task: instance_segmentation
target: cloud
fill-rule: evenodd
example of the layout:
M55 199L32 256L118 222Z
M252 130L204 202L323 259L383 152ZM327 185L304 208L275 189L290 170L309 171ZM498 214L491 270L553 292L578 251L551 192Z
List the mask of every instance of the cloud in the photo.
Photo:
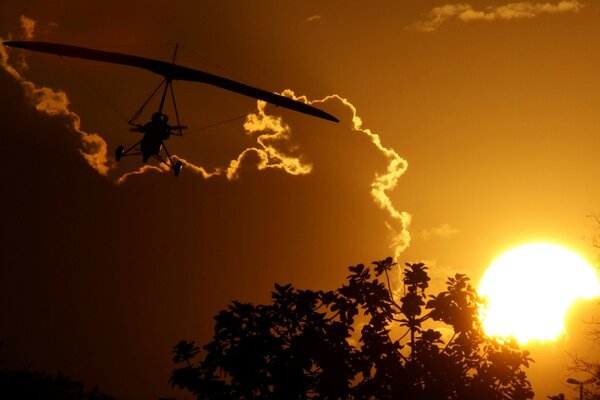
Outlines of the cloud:
M408 228L411 221L411 215L406 212L397 210L388 194L395 189L400 178L406 171L408 167L408 162L399 155L393 148L384 146L382 142L379 134L373 132L368 128L363 127L363 123L355 106L346 99L336 94L328 96L320 100L310 102L304 97L296 98L292 91L286 90L283 94L299 100L302 100L311 104L331 101L335 101L339 102L352 111L352 129L357 132L366 135L387 160L386 172L382 174L376 174L371 186L370 193L375 202L379 207L387 212L389 220L385 223L390 233L390 247L394 250L394 254L397 259L404 250L409 246L411 237Z
M448 20L455 19L465 22L476 21L492 21L496 20L529 19L537 17L541 14L553 14L569 12L578 12L583 8L583 4L577 0L563 0L556 3L540 3L524 2L510 3L500 6L489 6L482 10L476 10L469 4L464 3L452 4L448 4L434 8L430 11L427 19L417 22L412 26L415 30L423 32L433 32Z
M127 179L133 176L140 175L150 171L163 172L168 172L168 167L165 167L164 164L159 164L158 166L152 165L144 165L134 171L128 172L119 177L116 181L117 184L121 184L125 183Z
M239 175L239 171L244 161L250 154L254 153L260 160L256 166L260 170L271 168L281 169L292 175L305 175L312 171L312 165L304 163L299 155L298 157L287 152L292 149L287 144L289 140L291 131L289 126L283 123L281 118L268 115L265 112L266 102L258 100L257 103L258 112L247 115L245 122L243 126L247 134L251 136L256 135L258 147L250 148L241 153L236 160L231 161L227 170L227 179L234 179ZM283 94L293 98L293 92L286 90Z
M458 229L450 226L449 224L442 224L442 225L428 229L422 230L421 233L421 239L427 240L433 237L446 237L454 235L460 232Z
M280 117L266 113L266 103L259 100L257 104L257 111L247 115L243 126L247 135L255 138L255 145L248 147L231 160L223 162L221 166L210 170L175 155L172 158L183 163L187 171L191 171L204 179L222 177L228 180L237 180L246 168L261 170L276 169L291 175L305 175L312 172L313 165L305 161L298 147L291 143L291 129ZM376 174L368 189L375 204L387 214L385 224L389 231L390 246L397 258L410 243L409 225L412 217L408 213L397 209L388 195L395 189L400 178L406 171L408 164L394 149L383 144L380 136L364 126L356 108L350 101L336 94L312 101L304 96L297 96L290 89L283 91L283 95L309 104L322 103L334 103L339 104L351 111L351 130L365 135L387 162L385 171ZM70 109L69 99L65 92L37 85L23 77L21 73L9 63L9 54L4 47L0 45L0 66L19 82L27 99L36 110L47 115L64 117L70 130L79 135L81 140L80 153L90 166L105 177L115 164L107 158L107 143L100 135L82 131L80 117ZM132 177L150 172L172 172L165 164L155 165L143 165L139 169L124 174L115 180L117 184L122 184ZM26 31L32 33L36 22L26 17L22 17L23 25L32 28Z
M392 148L383 145L380 135L363 126L363 122L359 115L356 107L348 100L336 94L331 95L319 100L310 101L304 96L296 97L291 90L286 90L282 94L310 104L332 102L339 102L352 112L352 130L367 136L375 147L387 159L386 173L376 174L371 184L370 193L377 206L387 212L389 218L385 223L390 233L390 246L393 250L396 258L409 246L411 237L408 230L411 220L411 215L406 212L397 210L388 194L395 189L400 178L406 171L409 163L404 159Z
M24 38L28 40L30 40L34 38L34 33L37 22L37 21L34 20L24 15L20 15L20 21L23 34Z
M4 46L0 46L0 66L21 85L26 98L35 109L40 112L50 116L59 116L65 118L67 125L71 131L79 135L81 140L81 149L79 150L82 156L92 168L102 175L107 175L110 168L110 164L107 157L107 146L106 142L102 137L95 133L89 133L82 130L80 117L69 109L70 103L65 92L52 89L48 87L38 86L25 78L21 74L9 61L9 54ZM31 40L36 23L37 22L25 16L21 16L21 21L24 33ZM26 64L17 63L22 67L27 65ZM5 41L1 36L0 41Z
M278 117L265 114L266 102L257 100L257 112L247 115L243 126L247 135L256 137L256 146L247 148L241 152L238 156L226 163L226 166L218 167L210 171L203 167L195 164L176 155L171 156L176 161L181 161L186 168L206 179L219 176L224 177L229 180L234 180L238 179L243 168L250 168L254 167L259 170L272 169L279 169L291 175L306 175L312 171L312 165L303 162L300 155L293 155L294 149L289 143L291 128ZM127 173L117 179L117 183L124 183L128 177L152 171L157 172L172 172L164 163L157 167L143 166L136 171Z
M238 179L244 168L255 168L259 170L272 169L279 169L291 175L305 175L312 172L314 165L304 162L298 148L290 144L291 129L280 117L267 114L265 110L266 102L258 100L256 112L247 115L243 126L247 135L256 137L256 146L245 149L223 167L216 168L211 171L175 156L172 157L182 161L186 167L206 179L220 176L230 180ZM396 208L389 195L396 187L400 178L408 169L408 162L404 159L392 148L384 146L380 136L364 126L356 108L350 101L336 94L330 95L318 100L310 100L305 96L296 96L292 90L286 89L280 94L309 104L338 103L351 111L351 129L368 137L377 150L388 161L385 172L376 174L370 186L370 194L376 205L387 213L388 217L385 224L389 231L390 246L397 258L409 245L411 237L408 230L411 220L411 215ZM149 172L171 172L164 166L156 167L144 166L136 171L127 173L118 179L116 183L124 183L129 177Z
M162 173L165 172L173 172L169 167L162 163L157 165L144 165L134 171L129 172L122 175L116 180L117 185L125 183L128 178L131 177L153 171ZM218 168L211 172L207 171L204 167L198 166L174 154L172 157L174 161L181 161L183 165L186 169L186 173L190 171L206 179L216 176L222 175L222 169Z
M324 15L314 15L307 17L305 20L306 23L311 23L322 22L324 17L322 16Z

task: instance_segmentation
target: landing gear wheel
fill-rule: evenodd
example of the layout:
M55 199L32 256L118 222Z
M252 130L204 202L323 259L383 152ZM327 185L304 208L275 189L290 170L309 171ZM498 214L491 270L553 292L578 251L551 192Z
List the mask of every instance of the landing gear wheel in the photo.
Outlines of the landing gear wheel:
M115 158L118 163L121 159L124 153L124 147L121 145L117 147L115 151Z
M181 171L183 166L181 161L177 161L174 165L173 168L174 172L174 176L177 177Z

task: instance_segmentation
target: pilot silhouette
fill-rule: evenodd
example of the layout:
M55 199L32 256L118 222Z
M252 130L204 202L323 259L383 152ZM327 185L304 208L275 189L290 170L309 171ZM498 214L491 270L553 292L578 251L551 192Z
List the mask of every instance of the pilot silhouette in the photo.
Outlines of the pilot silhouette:
M150 121L139 128L139 131L144 134L144 136L140 144L143 162L146 163L151 156L159 154L161 148L162 142L170 137L172 128L168 124L168 116L159 112L154 112Z

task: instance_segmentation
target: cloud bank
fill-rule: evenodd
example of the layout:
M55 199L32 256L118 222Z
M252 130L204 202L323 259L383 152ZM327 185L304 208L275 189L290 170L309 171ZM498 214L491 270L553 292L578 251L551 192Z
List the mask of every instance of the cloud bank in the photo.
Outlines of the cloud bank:
M209 171L203 167L195 164L176 155L171 156L176 160L183 163L187 171L191 171L201 176L205 179L220 176L224 177L228 180L236 180L240 175L242 169L248 164L254 163L257 170L279 169L291 175L302 175L309 174L312 170L312 165L304 163L299 155L293 155L287 152L287 146L291 131L290 127L282 121L280 117L265 114L266 102L257 100L257 112L248 114L243 125L246 134L256 138L256 146L247 148L241 152L238 156L221 166ZM123 183L131 176L139 175L148 171L167 172L171 171L167 166L161 164L157 166L144 165L137 170L123 175L116 182Z
M50 116L59 116L65 119L69 130L79 135L81 142L80 152L85 161L100 174L106 176L110 168L110 164L107 155L107 143L102 137L95 133L89 133L82 130L80 117L69 109L70 103L65 92L37 85L23 77L19 70L9 63L9 54L4 46L0 46L0 66L21 85L26 98L36 110ZM35 21L25 16L21 16L20 21L25 40L34 38ZM27 65L20 59L17 63L22 70L26 70ZM0 37L0 42L6 40Z
M290 146L291 129L280 117L267 114L265 110L266 103L258 99L256 112L247 115L243 126L247 135L256 137L256 146L245 149L235 158L229 161L226 166L216 168L210 171L175 155L174 159L182 161L186 168L206 179L220 176L230 180L238 179L243 169L254 167L259 170L278 169L292 175L305 175L311 173L313 166L303 161L297 150ZM396 187L400 178L407 171L408 163L394 149L383 145L380 135L363 126L362 121L355 106L347 99L335 94L316 100L310 100L305 96L298 96L290 89L286 89L280 94L310 104L339 103L352 112L351 125L352 131L365 135L387 161L386 172L376 174L370 186L370 193L373 200L378 207L386 212L388 217L385 224L389 231L390 246L393 250L396 258L409 246L411 237L408 229L411 221L411 215L396 208L389 195ZM130 177L148 172L171 172L165 165L155 166L145 165L135 171L127 173L118 179L117 183L123 183Z
M305 175L311 173L313 166L303 160L298 148L290 143L291 129L280 117L266 113L266 102L258 100L257 111L247 115L243 126L246 134L255 138L255 145L247 148L238 155L221 166L210 170L175 155L173 158L182 162L187 170L205 179L220 177L230 181L238 179L244 168L254 168L258 170L277 169L291 175ZM411 218L409 214L396 208L389 195L396 187L400 178L406 171L408 164L393 148L387 147L383 144L380 136L364 126L356 108L350 101L336 94L317 100L310 101L306 96L297 96L290 89L283 91L283 95L309 104L322 103L338 103L351 111L351 127L352 131L365 135L387 162L386 171L375 174L370 187L370 195L377 206L385 212L387 216L385 223L389 231L390 246L397 258L410 243L409 225ZM19 82L27 99L36 110L50 116L59 116L65 119L69 130L79 135L81 142L80 153L87 163L101 175L107 176L115 164L107 158L107 143L100 135L82 131L80 117L69 108L69 100L66 92L37 85L23 77L21 73L9 63L9 54L4 47L0 45L0 66ZM134 171L126 173L116 179L116 183L123 184L131 177L149 172L172 172L165 164L158 165L144 165ZM36 21L22 15L21 21L24 37L33 38Z
M464 22L479 21L509 20L518 19L529 19L537 17L542 14L554 14L570 12L578 12L583 8L583 4L577 0L563 0L556 3L540 3L524 2L510 3L500 6L489 6L482 10L476 10L472 5L464 3L452 4L448 4L434 8L430 11L427 19L417 22L412 26L415 30L423 32L435 32L441 25L450 20L459 20Z
M386 171L382 173L376 173L370 188L370 193L376 205L387 213L388 218L385 224L389 230L390 238L390 246L393 250L396 258L409 246L411 237L408 228L412 219L409 213L397 209L388 194L395 189L401 176L405 173L408 167L408 162L404 159L392 148L383 145L380 135L363 126L362 120L358 114L357 108L347 99L336 94L330 95L318 100L311 101L305 96L296 96L292 90L288 89L281 94L309 104L327 103L331 102L340 103L351 111L352 115L351 122L351 127L354 132L367 136L376 149L384 156L387 161ZM279 137L287 137L290 128L281 124L280 118L264 115L264 107L261 111L259 101L259 111L260 117L257 121L250 114L244 125L247 131L259 132L263 131L263 127L255 125L254 122L273 119L278 123L263 125L274 127L285 131L286 133ZM268 154L280 162L273 167L283 168L290 173L309 173L313 166L300 163L300 159L295 159L294 163L288 164L284 155ZM289 170L290 165L299 167L297 169Z
M245 133L256 138L256 146L245 149L235 158L229 161L228 165L208 171L202 167L176 156L173 157L183 162L186 168L205 178L220 176L232 181L238 178L243 168L253 165L259 170L278 169L292 175L308 175L313 169L312 165L303 161L301 155L290 154L288 143L291 131L289 126L283 122L280 117L267 114L265 110L266 103L260 100L256 102L258 111L247 115L244 125ZM351 129L356 132L367 136L371 142L387 161L386 171L375 175L370 188L370 193L376 205L387 213L388 217L385 223L389 231L390 245L397 258L409 246L411 237L408 229L411 219L410 214L396 208L389 195L396 187L400 178L407 171L408 163L394 149L384 146L380 136L364 126L356 108L350 101L336 94L327 96L321 99L310 101L306 96L296 96L292 90L288 89L281 94L309 104L326 103L332 102L341 104L352 112ZM119 178L118 183L124 183L129 177L152 171L171 172L164 166L157 167L145 165L136 171L125 174Z

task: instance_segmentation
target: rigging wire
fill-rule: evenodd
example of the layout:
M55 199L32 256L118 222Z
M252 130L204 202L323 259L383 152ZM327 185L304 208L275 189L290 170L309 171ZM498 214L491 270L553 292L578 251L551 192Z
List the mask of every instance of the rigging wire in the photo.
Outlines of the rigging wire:
M181 46L181 49L197 57L203 61L219 69L228 74L232 77L241 82L247 84L247 82L239 76L230 70L223 66L194 51L186 46Z
M245 118L246 118L249 113L252 113L257 111L256 109L252 111L244 114L233 117L217 122L200 127L186 132L185 133L184 135L186 136L190 134L195 133L219 126L228 123ZM276 105L272 105L270 106L265 107L265 110L280 107Z
M58 57L82 80L110 107L120 118L126 122L128 122L128 120L103 94L89 81L72 65L64 57L60 56Z
M229 69L213 61L188 47L180 44L180 49L221 70L231 77L243 83L249 84L248 82L235 73ZM192 133L196 133L202 131L245 118L246 118L249 113L256 112L256 108L255 110L229 118L213 123L205 125L201 127L185 132L186 136ZM264 108L267 110L278 107L280 107L275 105L269 105Z
M151 94L143 104L137 111L132 118L128 119L122 114L114 104L80 72L70 63L69 63L65 57L59 56L62 61L83 81L117 114L121 119L129 124L135 123L135 122L143 112L145 107L160 88L166 82L162 78L160 83L155 87ZM228 123L236 121L247 117L248 113L257 112L256 108L255 110L216 122L202 126L198 128L185 132L185 136L219 126ZM240 81L245 82L231 71L219 64L214 62L209 59L190 49L177 43L176 46L185 51L222 70ZM96 48L127 47L173 46L173 43L162 43L160 44L117 45L95 46ZM279 107L275 105L269 105L264 108L267 110ZM171 87L171 95L174 97L173 89ZM174 113L179 114L176 108Z
M160 83L156 87L148 98L136 112L133 117L127 119L107 97L97 88L79 71L72 64L68 62L66 58L59 55L59 58L83 81L118 115L121 119L129 124L135 123L137 119L143 112L145 107L164 83L164 79L161 79ZM159 44L148 44L126 45L115 45L93 46L97 48L136 47L155 47L172 46L172 43L161 43Z
M128 124L133 125L143 112L145 108L152 99L154 96L162 86L164 84L166 84L166 80L163 78L161 78L160 82L155 88L150 95L145 101L135 114L128 120Z
M173 87L172 81L169 85L169 90L170 88L172 102L175 113L177 125L177 129L180 136L183 136L182 128L179 115Z

